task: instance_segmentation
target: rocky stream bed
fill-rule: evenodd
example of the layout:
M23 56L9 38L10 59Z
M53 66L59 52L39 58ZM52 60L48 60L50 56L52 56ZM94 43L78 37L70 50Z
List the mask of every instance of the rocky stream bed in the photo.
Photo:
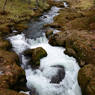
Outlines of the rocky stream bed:
M53 46L65 47L65 50L62 50L64 53L70 56L73 56L77 61L81 68L80 71L78 66L77 70L79 70L78 74L78 78L76 77L78 80L79 86L81 87L82 95L95 95L95 60L94 62L95 58L95 7L90 8L92 9L83 10L75 8L72 8L71 6L68 8L61 8L63 7L63 3L58 1L55 2L51 2L51 5L57 5L58 3L58 7L61 7L59 14L54 17L54 22L49 23L44 23L44 29L41 31L39 32L46 32L46 35L49 40L49 44ZM29 68L25 65L22 65L23 62L21 58L21 56L24 54L21 52L17 52L13 49L15 48L12 41L7 41L6 41L4 36L3 39L0 35L0 95L27 95L23 93L17 93L20 91L27 91L26 82L27 82L26 75L24 69L27 71L26 73L30 72L26 69ZM31 51L30 47L31 47L29 42L28 40L28 45L26 38L24 39L22 34L20 37L22 37L21 40L23 41L22 38L25 42L20 47L24 52L27 57L27 58L31 57L31 60L29 61L32 65L31 64L32 68L39 68L40 58L47 56L47 54L45 50L42 48L47 48L45 47L41 48L42 46L38 48L34 45ZM23 33L24 33L27 31L31 31L31 29L29 27L28 30L27 27L28 23L26 26L18 24L14 28L15 32L9 35L11 36L16 35L25 29L27 29ZM79 90L74 89L73 92L74 90L78 91L73 94L70 93L73 91L66 93L68 92L63 91L63 90L57 93L52 94L48 93L44 93L44 95L70 95L81 95ZM54 63L52 67L47 71L51 70L51 68L62 68L57 70L59 70L64 73L62 73L62 77L63 79L65 74L63 69L62 71L60 70L64 68L64 66L67 70L69 67L67 67L66 68L64 64L63 67L61 67L59 66L63 64L55 64L57 65L56 67ZM31 37L29 33L28 36L26 32L26 34L27 38L30 39L37 38L38 36L42 36L43 38L43 35L38 33L39 34L35 36L33 33ZM35 94L35 95L39 94L34 92L38 89L33 89L33 92L32 90L31 95ZM51 82L57 83L55 82L57 81L54 80L56 76L54 78L53 76ZM30 74L33 75L35 74L33 73L37 73L39 76L40 72L38 71L35 72ZM11 31L9 27L7 30L8 33L12 32L12 29ZM42 71L43 71L45 67L41 66L44 67L39 69ZM40 89L38 88L40 95L44 92L40 92ZM47 19L47 14L45 18L45 15L43 19ZM23 50L23 45L25 45L25 50ZM59 83L62 79L56 82ZM69 59L72 63L72 60L68 58L66 59ZM47 76L44 77L52 77L47 75ZM72 2L68 2L69 5ZM32 83L33 86L35 87L36 86ZM56 89L53 89L54 93ZM64 94L60 92L64 92L66 94ZM74 60L72 64L76 61L73 59ZM30 21L30 25L31 23L33 21ZM53 33L56 32L56 31L59 33ZM48 26L50 27L52 28L48 28ZM6 28L4 31L6 32ZM11 42L12 44L12 45L9 43ZM40 25L36 26L39 27L39 26ZM45 30L46 28L47 30L47 31ZM60 32L58 32L58 31L62 31ZM20 39L18 40L19 42L20 40ZM36 43L35 40L34 43ZM33 48L37 48L35 49L33 49ZM27 76L28 78L30 77L28 76ZM39 39L38 42L39 44ZM46 39L45 42L47 41ZM21 41L20 44L22 43ZM30 49L29 51L27 50ZM40 54L41 51L41 56ZM36 75L35 78L36 80Z

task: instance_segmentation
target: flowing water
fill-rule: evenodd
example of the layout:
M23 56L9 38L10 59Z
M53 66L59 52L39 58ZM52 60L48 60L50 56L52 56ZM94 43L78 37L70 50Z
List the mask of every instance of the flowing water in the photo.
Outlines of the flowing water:
M35 88L38 94L39 95L81 95L81 90L78 84L77 79L78 72L80 68L78 65L78 64L75 59L64 54L64 50L66 50L62 47L52 46L49 44L48 45L48 40L45 36L44 31L47 29L43 28L44 23L45 24L48 24L53 22L53 16L58 15L57 11L61 8L53 7L52 7L50 11L46 13L43 14L43 16L39 17L38 21L31 20L30 22L26 24L29 28L21 34L14 36L8 38L12 44L13 48L13 49L20 57L22 63L21 65L23 69L24 67L26 74L27 82L27 86L29 89L34 88ZM40 65L39 69L34 70L28 65L29 59L26 58L23 54L23 52L27 49L32 49L37 47L41 47L45 49L48 55L40 60ZM59 83L50 83L51 79L52 76L57 75L57 73L59 69L57 67L55 68L51 66L64 66L65 70L65 78ZM60 32L61 31L55 30L53 28L53 33Z

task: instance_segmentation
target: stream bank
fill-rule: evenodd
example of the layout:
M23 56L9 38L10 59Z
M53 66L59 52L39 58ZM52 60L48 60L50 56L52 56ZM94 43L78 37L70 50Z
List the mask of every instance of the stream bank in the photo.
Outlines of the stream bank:
M81 88L82 92L83 95L95 95L95 87L94 89L95 84L94 79L95 81L94 67L95 69L95 7L93 6L89 7L86 9L85 9L81 7L77 7L71 6L71 8L65 9L61 9L59 12L61 13L58 16L54 17L54 23L50 24L51 28L52 26L52 25L58 29L62 31L62 32L57 33L53 35L49 38L49 43L54 46L61 46L66 48L67 49L63 52L66 54L70 56L72 56L77 59L79 66L80 64L81 69L79 70L78 77L78 81ZM72 3L71 5L73 5Z

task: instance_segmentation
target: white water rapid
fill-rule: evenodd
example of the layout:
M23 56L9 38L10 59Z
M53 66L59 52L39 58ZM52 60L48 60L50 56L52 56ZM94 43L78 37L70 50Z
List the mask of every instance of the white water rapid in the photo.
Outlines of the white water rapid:
M37 38L34 40L35 39L26 38L26 34L22 33L23 34L16 35L8 38L12 44L13 48L13 49L18 55L22 54L22 65L21 63L22 68L25 68L27 65L27 68L25 69L27 81L27 87L31 89L33 87L35 88L38 94L39 95L82 95L81 92L81 90L78 84L77 79L78 72L80 68L78 65L78 64L75 59L64 54L64 50L66 50L62 47L50 46L52 45L48 44L48 39L46 38L44 33L42 33L42 37ZM31 68L27 63L29 60L28 58L27 60L23 54L23 52L27 49L32 49L37 47L41 47L45 49L48 55L40 60L40 65L39 69L33 70ZM51 67L51 66L60 65L65 67L65 78L58 84L54 83L50 83L50 78L58 73L58 68ZM53 20L54 15L59 14L57 13L56 13L59 9L55 7L53 10L51 16L50 14L51 10L48 14L47 12L47 18L43 19L42 19L43 17L44 16L40 17L42 20L43 21L44 19L44 23L49 22L49 23L52 22ZM54 33L58 32L58 30L54 30ZM57 10L57 11L55 10L56 8ZM53 17L52 15L53 13ZM50 19L50 22L49 21Z

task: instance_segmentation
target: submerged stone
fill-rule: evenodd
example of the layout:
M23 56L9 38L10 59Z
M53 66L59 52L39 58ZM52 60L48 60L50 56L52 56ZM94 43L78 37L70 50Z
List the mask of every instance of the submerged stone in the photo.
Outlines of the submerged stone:
M57 83L58 84L64 79L65 75L65 70L63 66L59 65L54 65L56 66L51 66L55 68L53 69L57 68L58 70L57 75L52 76L50 83Z

